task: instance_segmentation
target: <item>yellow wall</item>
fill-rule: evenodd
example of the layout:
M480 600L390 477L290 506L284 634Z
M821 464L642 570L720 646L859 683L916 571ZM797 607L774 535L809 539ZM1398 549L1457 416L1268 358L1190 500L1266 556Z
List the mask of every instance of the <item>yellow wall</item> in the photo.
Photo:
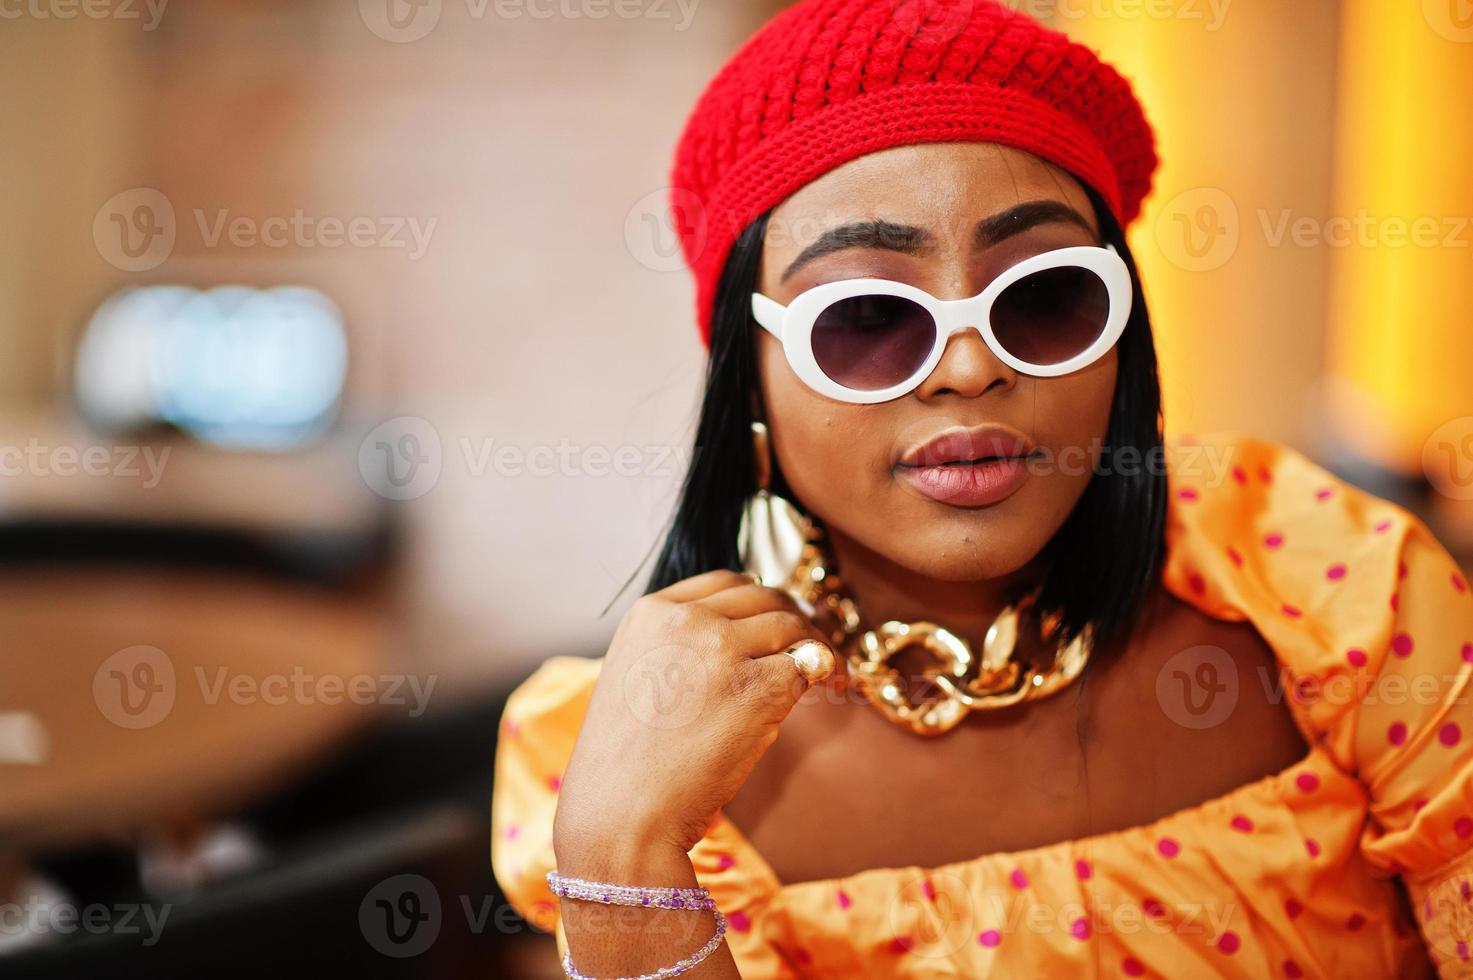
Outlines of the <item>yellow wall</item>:
M1468 5L1451 0L1388 3L1383 0L1345 0L1334 180L1334 211L1361 220L1367 245L1336 249L1331 277L1329 365L1337 432L1363 455L1413 475L1421 470L1424 444L1446 426L1473 431L1473 223L1473 17L1455 18Z
M1161 168L1144 213L1131 231L1161 355L1167 432L1240 429L1309 449L1317 442L1316 393L1323 357L1324 292L1328 258L1323 249L1299 246L1274 234L1285 216L1322 215L1328 204L1335 53L1335 4L1326 0L1290 3L1243 0L1225 5L1218 20L1209 4L1153 5L1171 16L1149 16L1150 5L1063 3L1059 10L1094 12L1085 18L1056 14L1052 24L1095 48L1133 82L1157 134Z

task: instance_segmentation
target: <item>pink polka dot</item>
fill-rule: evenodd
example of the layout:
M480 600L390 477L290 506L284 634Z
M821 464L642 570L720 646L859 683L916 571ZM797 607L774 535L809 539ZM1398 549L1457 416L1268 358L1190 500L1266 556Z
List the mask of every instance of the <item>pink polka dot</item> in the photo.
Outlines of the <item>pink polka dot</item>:
M1022 868L1015 868L1010 872L1009 879L1012 885L1016 888L1022 889L1028 887L1028 879Z
M1367 662L1367 656L1366 651L1358 648L1353 648L1347 651L1346 657L1348 662L1353 666L1358 668L1364 666Z
M1089 862L1083 859L1075 861L1075 866L1076 876L1081 880L1089 880L1092 876L1092 868Z
M1241 485L1246 485L1248 481L1248 475L1242 466L1234 466L1232 470L1232 474L1235 480Z
M725 870L734 866L735 862L734 857L728 853L719 853L717 860L717 864L718 870Z
M805 948L799 947L794 952L795 957L802 965L808 965L812 963L812 954Z
M1285 913L1291 920L1296 918L1303 912L1303 906L1297 899L1291 898L1285 901Z
M851 907L852 903L851 897L841 889L836 892L836 899L838 904L841 909L847 909Z
M1357 931L1363 926L1366 920L1363 914L1356 912L1349 916L1346 923L1346 928L1351 931Z
M1127 976L1137 977L1145 975L1145 968L1139 961L1132 957L1126 957L1121 963L1122 972Z
M1264 545L1271 549L1276 549L1281 547L1284 542L1283 534L1275 532L1265 536L1263 540Z
M936 891L933 882L928 878L923 880L922 885L922 890L927 900L934 902L936 899Z
M897 936L892 939L890 946L892 952L897 953L904 953L913 948L914 944L913 938L909 936Z
M1374 526L1375 533L1384 533L1392 527L1392 522L1388 520L1383 520Z
M1405 561L1400 561L1398 565L1398 580L1405 579L1408 573L1408 567Z
M1320 845L1314 838L1306 838L1305 842L1307 850L1311 858L1317 857L1320 853Z
M1409 656L1413 651L1415 645L1413 639L1409 634L1403 632L1395 635L1392 640L1391 646L1392 650L1397 656L1405 658Z
M1251 820L1245 815L1240 814L1233 817L1229 824L1236 830L1246 833L1252 832L1254 826Z
M1196 501L1199 497L1197 490L1190 488L1183 488L1178 491L1178 496L1181 500L1188 501Z
M988 929L978 934L978 941L982 946L991 948L998 946L1001 940L1000 932L995 929Z
M1454 573L1451 576L1451 582L1455 590L1459 593L1465 593L1467 590L1467 584L1460 574Z
M751 924L749 917L745 913L738 911L726 914L728 928L740 933L745 933L750 930Z
M1463 644L1461 651L1462 659L1466 662L1473 662L1473 642Z
M561 778L556 775L548 776L547 782L550 789L554 792L558 792L561 784Z
M1266 466L1260 466L1258 470L1259 479L1264 483L1270 483L1272 478L1270 471Z
M1465 878L1460 884L1460 897L1466 902L1473 898L1473 885Z
M1320 781L1318 776L1312 772L1305 772L1299 774L1296 778L1295 783L1297 787L1301 792L1308 793L1313 792L1319 785Z
M1188 581L1189 586L1192 592L1200 596L1205 594L1207 589L1206 583L1202 575L1194 573L1189 576Z
M1090 924L1087 919L1080 917L1072 921L1070 927L1070 932L1073 937L1080 940L1084 940L1089 938L1091 934L1091 929Z
M1456 945L1456 951L1459 959L1465 961L1469 959L1469 952L1467 944L1465 940L1459 940Z
M520 734L520 728L518 724L509 718L503 721L502 726L502 731L506 737L515 738Z
M1400 746L1405 742L1408 732L1406 724L1400 721L1396 721L1391 724L1387 731L1387 738L1389 743L1394 746Z
M1414 803L1414 812L1418 811L1425 806L1429 801L1425 798L1418 798Z
M510 825L505 828L503 835L506 840L513 840L518 837L520 830L519 826L515 825Z
M1230 546L1227 549L1227 554L1231 561L1238 567L1242 567L1244 560L1241 554L1234 548Z
M1328 568L1326 572L1327 579L1334 581L1338 581L1344 578L1347 572L1347 567L1342 563L1336 563Z
M1157 850L1163 856L1169 858L1173 858L1177 856L1180 851L1180 846L1177 841L1169 837L1164 837L1157 841Z
M1216 944L1219 950L1226 954L1230 955L1236 952L1240 946L1240 939L1236 933L1231 931L1227 931L1221 936Z
M1394 593L1390 596L1389 605L1392 611L1399 611L1399 593Z
M1451 747L1457 744L1461 738L1461 733L1460 726L1455 722L1448 722L1439 729L1438 736L1440 742L1445 746Z
M1315 495L1315 499L1319 502L1323 502L1326 501L1332 497L1334 492L1333 488L1326 487L1318 490Z
M1304 974L1302 969L1293 959L1283 961L1282 968L1284 976L1290 978L1302 978Z
M1155 918L1160 918L1166 916L1166 910L1163 904L1157 898L1149 897L1142 900L1142 908L1145 913Z
M1281 608L1285 615L1289 616L1291 618L1300 618L1302 615L1302 611L1297 607L1286 602Z

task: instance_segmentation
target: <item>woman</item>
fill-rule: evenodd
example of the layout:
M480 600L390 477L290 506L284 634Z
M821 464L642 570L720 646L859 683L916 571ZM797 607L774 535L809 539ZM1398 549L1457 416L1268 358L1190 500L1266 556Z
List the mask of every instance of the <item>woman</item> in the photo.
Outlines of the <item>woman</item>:
M549 660L508 701L497 757L492 866L515 908L556 935L570 976L822 976L1387 976L1472 975L1473 752L1473 596L1450 556L1413 515L1345 484L1286 447L1242 436L1162 440L1156 358L1142 291L1122 230L1138 213L1156 165L1153 136L1127 83L1084 47L988 0L803 0L761 30L713 80L678 148L673 196L711 358L694 463L649 591L624 617L604 658Z

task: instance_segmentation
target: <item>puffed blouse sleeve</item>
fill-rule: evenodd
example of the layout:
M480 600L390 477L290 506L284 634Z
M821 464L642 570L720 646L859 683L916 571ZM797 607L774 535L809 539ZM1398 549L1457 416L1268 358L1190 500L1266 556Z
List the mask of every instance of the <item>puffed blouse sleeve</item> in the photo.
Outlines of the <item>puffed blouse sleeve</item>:
M1403 878L1429 950L1443 977L1473 977L1473 769L1473 591L1452 557L1419 519L1402 512L1376 526L1382 541L1372 547L1383 558L1366 564L1386 581L1384 603L1361 611L1367 644L1344 652L1351 666L1364 666L1346 732L1358 776L1367 793L1368 818L1361 837L1361 850L1371 864Z
M560 954L567 950L556 903L544 876L555 867L552 831L559 787L589 703L601 660L561 656L549 659L515 689L504 706L496 747L491 807L491 860L493 873L508 902L530 925L555 934Z

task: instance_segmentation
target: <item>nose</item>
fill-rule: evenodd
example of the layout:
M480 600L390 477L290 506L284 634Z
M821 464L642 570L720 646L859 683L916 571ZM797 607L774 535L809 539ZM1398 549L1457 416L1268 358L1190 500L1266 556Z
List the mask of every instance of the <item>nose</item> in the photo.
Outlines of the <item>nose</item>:
M977 397L992 390L1007 391L1017 384L1017 373L992 352L977 326L970 326L952 333L948 339L941 358L936 367L914 393L923 400L932 400L950 393L966 397Z

